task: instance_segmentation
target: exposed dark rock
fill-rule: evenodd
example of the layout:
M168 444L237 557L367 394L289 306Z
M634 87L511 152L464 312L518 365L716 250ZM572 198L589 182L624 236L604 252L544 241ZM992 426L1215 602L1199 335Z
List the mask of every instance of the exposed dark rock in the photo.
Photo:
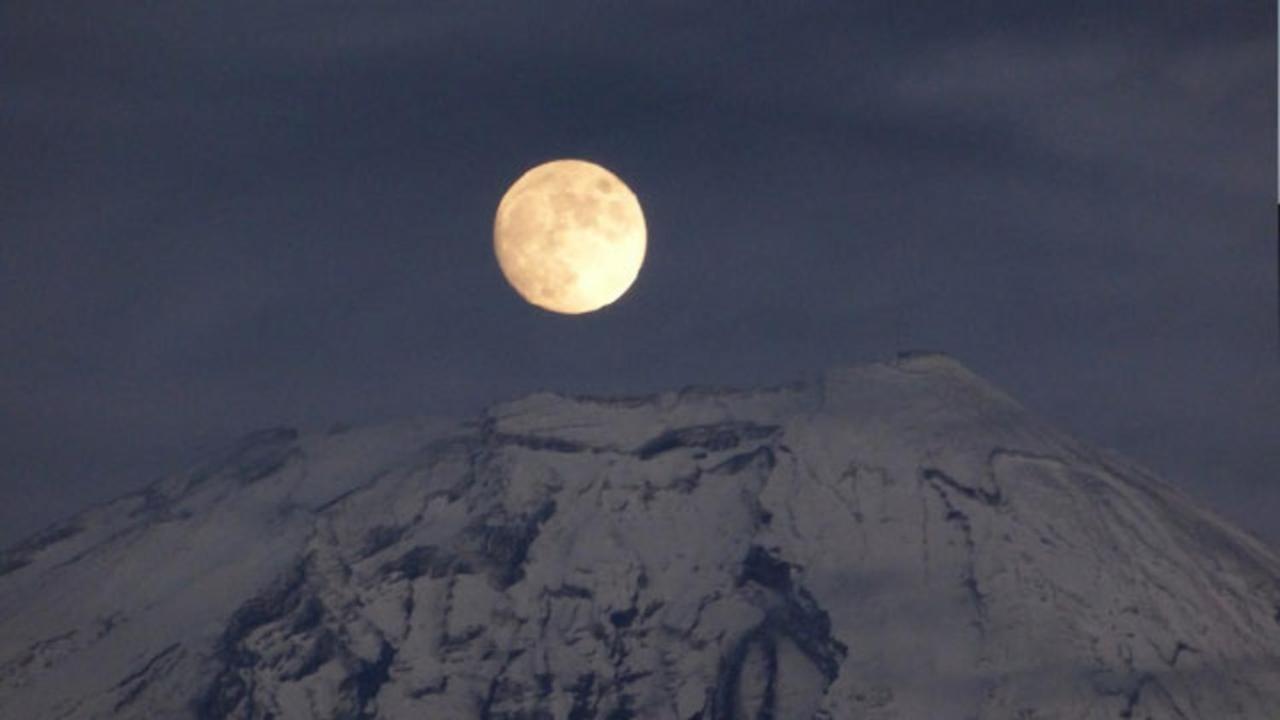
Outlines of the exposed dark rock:
M226 477L241 485L252 484L275 473L284 467L297 451L298 430L291 428L280 427L257 431L246 436L229 451L194 474L187 483L188 490L202 484L212 477Z
M446 633L441 636L440 641L441 648L447 650L453 648L459 648L464 646L484 634L484 627L474 626L465 629L464 631L458 634L452 634Z
M611 612L609 617L611 624L618 628L625 628L630 626L638 614L638 609L634 608Z
M320 632L308 642L301 660L293 671L280 674L283 681L296 681L311 675L336 657L338 642L332 632L325 630Z
M426 685L415 689L410 692L410 696L415 699L421 699L431 695L442 694L447 691L449 677L443 674L438 681L430 685Z
M738 706L738 697L741 677L753 648L762 652L766 682L765 692L755 717L779 720L776 696L778 673L777 649L779 641L786 639L793 643L825 680L828 688L838 675L840 665L847 653L847 647L832 636L830 618L805 588L798 585L793 578L794 567L758 546L752 546L743 561L737 583L741 587L749 583L771 592L764 620L742 636L730 651L721 660L718 676L706 713L708 720L737 720L749 710Z
M366 558L376 554L397 542L402 538L407 529L403 526L378 525L368 531L365 535L363 545L360 551L360 557Z
M151 677L157 670L161 664L181 647L181 643L174 643L148 659L141 668L122 679L115 686L115 690L128 689L119 699L114 706L114 711L118 711L134 702L150 684Z
M1133 686L1127 693L1125 697L1126 704L1120 713L1120 717L1126 719L1133 718L1135 709L1140 701L1144 688L1150 683L1155 682L1155 678L1149 674L1143 674L1137 680Z
M244 645L245 638L255 629L286 616L299 607L306 575L304 561L300 561L263 592L242 605L230 618L215 653L215 662L219 666L207 690L194 702L193 713L201 720L221 720L230 716L249 695L249 686L244 677L257 660L257 654Z
M105 616L101 616L95 619L95 623L97 630L95 636L96 639L101 639L109 634L125 619L122 613L112 613Z
M28 565L30 561L24 558L5 556L0 556L0 576L6 575Z
M426 576L438 578L453 574L466 574L472 571L469 564L454 553L434 546L415 546L396 559L383 565L380 569L383 574L398 573L411 580Z
M595 717L596 709L596 701L594 691L596 680L595 674L583 674L574 683L567 688L573 698L573 703L568 716L568 720L591 720Z
M636 716L635 712L625 705L623 705L613 709L606 717L606 720L633 720Z
M737 583L740 586L750 581L785 595L791 592L791 568L790 564L774 557L762 547L752 545L743 561Z
M494 442L502 444L515 445L534 450L562 453L575 453L589 450L588 446L561 438L542 436L494 433L491 437Z
M560 598L568 598L589 599L594 596L590 589L570 584L563 584L558 588L547 590L546 594L551 597Z
M966 557L961 582L977 615L977 626L980 632L985 633L985 623L987 619L987 599L979 584L974 559L976 548L969 516L954 505L949 497L948 490L956 491L972 499L978 496L966 493L966 489L938 471L925 469L922 474L924 481L938 496L946 511L944 520L959 529L965 547ZM999 504L998 497L995 502L987 505Z
M359 660L356 672L344 680L340 686L342 690L352 694L354 703L353 712L350 716L353 720L370 720L376 716L370 706L380 689L390 679L390 668L397 652L385 639L380 646L378 657L373 661Z
M681 448L697 448L712 452L717 452L734 448L743 442L763 439L774 435L778 430L777 426L768 426L749 423L729 423L686 427L668 431L650 440L636 450L637 456L644 461L670 451Z
M165 513L173 505L173 499L167 496L154 486L143 490L135 496L141 499L139 505L128 514L134 518L145 516L151 516Z
M731 474L740 472L748 467L757 465L769 469L776 467L776 456L771 448L763 446L752 451L734 455L712 469L713 473L720 472Z
M547 500L533 513L508 523L496 523L489 521L473 526L467 532L468 545L488 561L492 576L499 589L506 589L524 577L523 567L529 548L537 537L541 526L556 512L555 500Z
M83 527L73 521L56 525L31 536L8 550L0 553L0 576L4 576L30 564L32 557L42 551L57 543L75 536L83 532Z
M981 487L972 487L959 482L946 473L936 468L928 467L922 469L922 476L928 481L941 483L965 497L993 507L1002 504L1004 500L1002 494L998 489L993 492Z
M1175 667L1183 653L1191 653L1195 654L1199 652L1196 648L1180 640L1177 641L1171 654L1167 657L1161 656L1170 667Z
M295 617L290 632L295 635L308 632L318 627L325 615L325 607L318 597L310 596L305 599Z
M232 616L223 634L222 647L226 649L233 648L253 630L258 627L283 617L297 608L301 600L300 590L305 580L305 563L300 561L263 593L242 605Z

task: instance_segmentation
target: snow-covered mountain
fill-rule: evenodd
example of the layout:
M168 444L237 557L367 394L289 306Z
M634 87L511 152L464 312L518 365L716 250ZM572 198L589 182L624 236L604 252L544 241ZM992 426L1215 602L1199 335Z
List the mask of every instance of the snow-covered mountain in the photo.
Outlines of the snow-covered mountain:
M309 436L282 429L255 434L215 462L81 514L0 556L0 718L290 718L849 719L1280 718L1280 557L1124 459L1083 447L944 356L928 355L827 373L814 382L754 391L688 390L629 400L539 395L494 407L473 423L413 422Z

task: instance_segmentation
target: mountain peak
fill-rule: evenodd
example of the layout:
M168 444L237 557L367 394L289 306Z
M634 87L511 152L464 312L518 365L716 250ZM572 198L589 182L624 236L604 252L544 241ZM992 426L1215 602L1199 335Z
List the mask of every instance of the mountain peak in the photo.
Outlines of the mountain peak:
M1280 559L1134 466L1076 443L944 354L915 352L885 363L828 370L812 380L767 388L691 388L639 397L603 398L540 393L491 407L473 422L419 421L306 436L283 428L256 434L209 463L79 516L10 552L0 564L0 717L196 717L680 718L1181 717L1269 718L1280 698Z

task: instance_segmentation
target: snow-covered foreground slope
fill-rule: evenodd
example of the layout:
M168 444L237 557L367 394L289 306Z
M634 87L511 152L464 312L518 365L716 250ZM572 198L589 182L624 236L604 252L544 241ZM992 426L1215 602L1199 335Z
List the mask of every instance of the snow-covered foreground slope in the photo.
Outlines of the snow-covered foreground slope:
M819 382L752 392L691 390L635 400L582 399L545 394L498 406L474 423L409 423L305 438L286 430L260 433L212 464L81 515L0 557L0 718L426 718L885 719L1280 718L1280 559L1130 463L1080 446L943 356L829 372Z

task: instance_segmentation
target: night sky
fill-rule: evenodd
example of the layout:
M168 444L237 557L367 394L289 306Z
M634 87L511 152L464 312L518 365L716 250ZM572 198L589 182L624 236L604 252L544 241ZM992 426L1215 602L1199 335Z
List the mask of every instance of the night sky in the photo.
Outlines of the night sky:
M419 415L475 416L487 403L541 389L622 394L698 384L777 383L808 376L828 366L885 360L904 348L943 350L1082 439L1128 453L1245 527L1280 545L1280 355L1276 334L1276 10L1269 2L933 2L927 11L892 2L437 2L14 0L0 4L0 535L4 544L87 505L139 487L254 429L281 424L311 429ZM640 196L649 226L648 262L628 296L597 314L559 317L526 305L505 283L492 256L492 215L503 190L530 166L555 157L583 157L610 167Z

